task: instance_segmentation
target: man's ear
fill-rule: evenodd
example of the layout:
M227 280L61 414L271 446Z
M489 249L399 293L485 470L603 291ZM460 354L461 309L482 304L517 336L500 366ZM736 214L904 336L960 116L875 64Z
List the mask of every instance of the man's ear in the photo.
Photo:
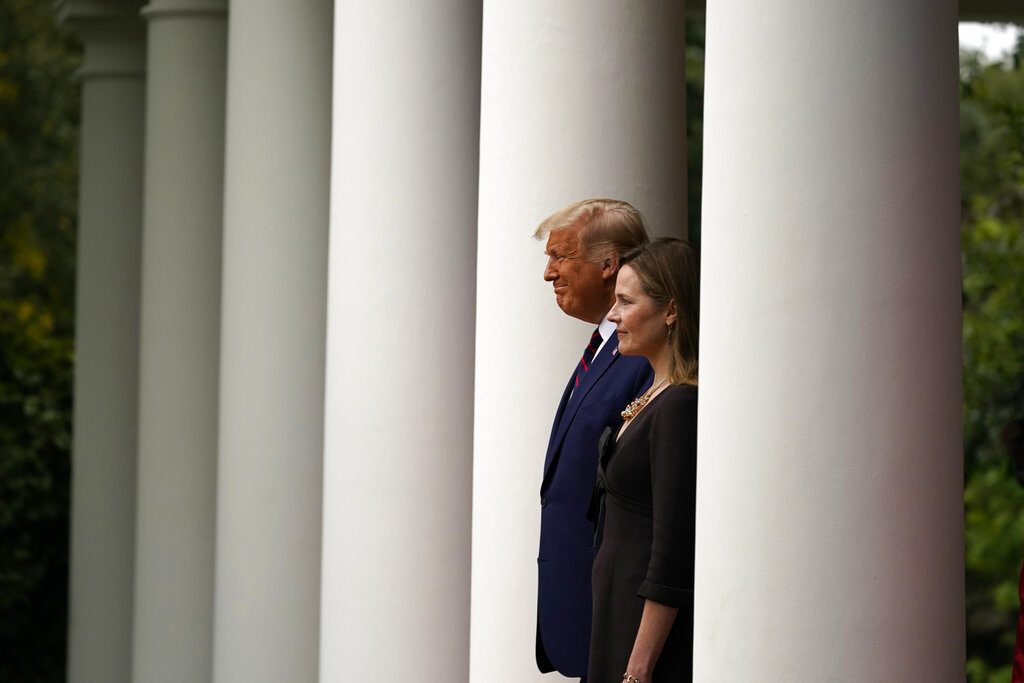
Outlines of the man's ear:
M676 305L674 299L669 301L665 312L666 316L665 321L666 325L670 325L675 323L678 317Z
M619 257L618 253L614 251L610 251L604 258L602 261L602 277L605 279L614 279L617 274L619 266Z

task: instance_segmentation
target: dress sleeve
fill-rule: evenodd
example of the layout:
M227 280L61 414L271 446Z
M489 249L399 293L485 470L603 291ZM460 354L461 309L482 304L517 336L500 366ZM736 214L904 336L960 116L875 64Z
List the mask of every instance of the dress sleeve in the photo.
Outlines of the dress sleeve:
M653 514L653 537L651 555L646 577L637 595L671 606L680 607L692 602L694 582L697 408L697 387L674 387L665 397L651 423L650 455Z

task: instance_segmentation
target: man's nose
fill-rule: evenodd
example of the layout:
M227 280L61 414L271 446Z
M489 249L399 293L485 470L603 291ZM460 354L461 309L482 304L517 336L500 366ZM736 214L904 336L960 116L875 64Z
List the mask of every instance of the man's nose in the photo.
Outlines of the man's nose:
M558 273L555 267L555 261L553 257L549 257L547 264L545 268L543 277L545 281L553 281L558 278Z

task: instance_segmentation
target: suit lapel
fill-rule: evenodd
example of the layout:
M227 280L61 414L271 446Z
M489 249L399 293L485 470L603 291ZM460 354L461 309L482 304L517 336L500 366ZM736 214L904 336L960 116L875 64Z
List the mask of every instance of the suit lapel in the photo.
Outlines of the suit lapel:
M552 462L554 454L557 450L556 437L560 432L560 428L563 423L563 419L573 390L575 373L570 377L559 403L552 426L545 458L544 470L545 476Z
M618 339L614 332L591 364L588 371L580 375L580 385L573 390L573 378L570 379L560 404L545 460L544 481L546 483L549 471L557 459L556 456L576 413L588 394L605 372L609 369L619 356L617 349Z

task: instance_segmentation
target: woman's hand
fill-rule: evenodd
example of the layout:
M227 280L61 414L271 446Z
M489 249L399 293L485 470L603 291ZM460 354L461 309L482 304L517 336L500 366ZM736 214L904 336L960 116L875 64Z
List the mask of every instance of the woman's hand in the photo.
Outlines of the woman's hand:
M645 602L642 617L632 652L625 671L644 683L653 683L653 671L678 612L678 608L666 605L647 599Z

